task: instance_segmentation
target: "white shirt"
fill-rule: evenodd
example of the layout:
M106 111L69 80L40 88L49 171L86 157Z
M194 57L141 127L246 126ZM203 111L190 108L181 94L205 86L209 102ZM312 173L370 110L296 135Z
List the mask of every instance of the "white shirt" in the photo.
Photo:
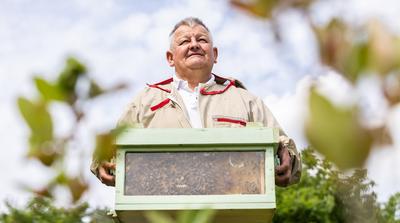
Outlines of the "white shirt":
M190 123L193 128L202 128L203 126L200 118L198 98L200 93L200 88L199 86L195 87L193 91L190 88L187 81L180 79L174 73L173 78L173 84L182 98L188 114ZM214 84L215 80L213 79L215 79L214 75L211 75L211 78L204 84L209 85Z

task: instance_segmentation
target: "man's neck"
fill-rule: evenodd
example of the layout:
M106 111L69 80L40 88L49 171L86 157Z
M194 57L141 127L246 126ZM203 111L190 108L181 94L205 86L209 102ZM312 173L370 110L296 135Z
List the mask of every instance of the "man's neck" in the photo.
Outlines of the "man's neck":
M190 70L192 71L184 72L176 72L177 77L180 79L187 81L190 89L194 90L200 83L205 83L209 80L211 76L211 72L210 71L196 70Z

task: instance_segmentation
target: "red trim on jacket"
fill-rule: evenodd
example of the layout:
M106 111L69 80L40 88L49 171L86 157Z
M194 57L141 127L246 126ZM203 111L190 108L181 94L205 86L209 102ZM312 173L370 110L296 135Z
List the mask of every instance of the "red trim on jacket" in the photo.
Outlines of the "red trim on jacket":
M160 82L153 84L146 84L149 86L147 87L156 88L166 92L171 93L171 90L160 87L159 85L165 85L171 83L173 80L173 78L169 78L169 79L164 80Z
M212 95L224 93L226 91L231 87L233 86L240 87L245 89L243 85L235 80L231 80L214 74L213 72L212 75L214 75L215 79L215 82L220 85L222 85L227 81L229 81L229 83L224 89L215 91L211 91L207 92L205 88L202 88L199 92L203 95ZM172 90L161 87L160 85L164 85L169 84L172 82L173 82L173 78L170 78L154 84L148 84L147 83L148 87L155 88L159 89L168 93L171 93L171 91Z
M164 100L158 104L153 106L150 108L152 112L153 111L154 111L165 106L166 105L171 101L168 97L167 99Z
M170 83L173 82L173 78L172 77L170 78L154 84L152 85L165 85Z
M149 86L147 87L156 88L166 92L171 93L171 90L163 88L157 85L153 85L147 84Z
M232 123L239 124L243 126L246 126L247 123L244 121L235 119L227 118L216 118L216 121L219 122L227 122Z
M231 81L230 82L224 89L215 91L210 91L208 92L204 89L206 88L202 88L200 91L201 94L206 95L212 95L224 93L227 90L232 86L234 86L234 81L229 80Z

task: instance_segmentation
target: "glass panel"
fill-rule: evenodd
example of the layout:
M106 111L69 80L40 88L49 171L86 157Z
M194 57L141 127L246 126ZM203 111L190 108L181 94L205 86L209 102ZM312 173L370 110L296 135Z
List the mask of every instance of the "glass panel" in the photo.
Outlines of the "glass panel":
M125 195L212 195L235 194L264 194L264 169L265 171L264 159L265 151L224 151L220 152L172 152L126 153Z

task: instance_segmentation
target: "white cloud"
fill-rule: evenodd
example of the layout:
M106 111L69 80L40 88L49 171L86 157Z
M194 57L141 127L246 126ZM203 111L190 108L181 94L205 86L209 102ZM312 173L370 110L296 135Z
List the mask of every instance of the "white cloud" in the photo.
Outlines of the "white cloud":
M282 96L272 95L265 97L264 102L270 109L281 126L285 132L289 137L293 138L296 143L297 148L301 150L302 149L308 146L308 144L304 134L304 130L303 130L306 117L308 110L307 104L308 96L308 90L312 82L311 76L306 76L298 82L295 90L293 93L289 93Z

